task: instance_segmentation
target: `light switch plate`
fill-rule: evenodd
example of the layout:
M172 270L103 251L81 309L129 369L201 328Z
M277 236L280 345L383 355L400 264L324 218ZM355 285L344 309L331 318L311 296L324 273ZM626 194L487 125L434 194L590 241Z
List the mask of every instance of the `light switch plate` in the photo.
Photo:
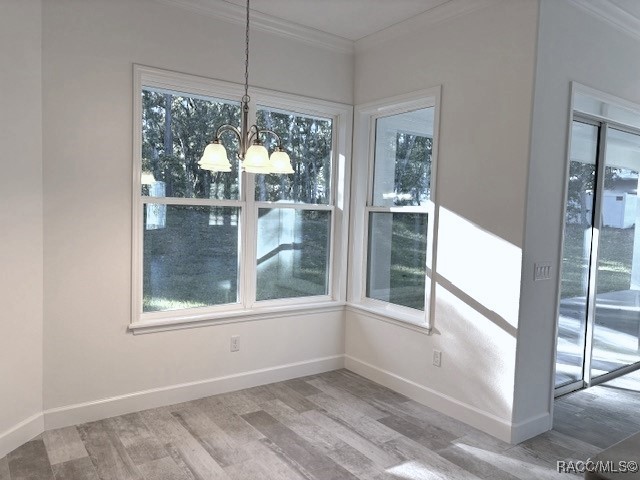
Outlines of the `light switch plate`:
M550 280L551 276L551 263L547 262L541 263L535 263L534 268L534 281Z

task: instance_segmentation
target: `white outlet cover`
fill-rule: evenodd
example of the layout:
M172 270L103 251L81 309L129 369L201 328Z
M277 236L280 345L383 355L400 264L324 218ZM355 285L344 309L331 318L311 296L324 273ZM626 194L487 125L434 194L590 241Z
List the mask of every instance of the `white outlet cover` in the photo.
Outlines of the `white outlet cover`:
M442 352L437 350L434 350L433 353L433 365L437 367L440 367L441 365L442 356Z
M237 335L233 335L235 336L231 336L230 345L230 351L232 352L236 352L240 350L240 337Z

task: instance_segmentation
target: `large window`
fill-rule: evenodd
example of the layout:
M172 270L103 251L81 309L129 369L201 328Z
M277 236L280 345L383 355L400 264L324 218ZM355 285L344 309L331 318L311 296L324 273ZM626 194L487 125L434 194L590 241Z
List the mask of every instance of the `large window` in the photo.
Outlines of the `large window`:
M433 193L435 165L434 160L434 131L437 91L432 95L418 96L409 100L385 102L359 109L359 137L355 146L362 149L357 166L367 168L368 175L354 178L355 203L365 210L364 219L355 222L354 237L363 239L363 244L354 243L353 268L351 301L356 306L376 310L388 316L423 326L428 324L431 283L431 266L434 213ZM359 280L354 276L361 272ZM357 255L360 248L363 254Z
M200 169L197 163L217 126L227 123L240 125L240 107L236 100L243 94L238 86L141 67L135 67L136 93L134 163L134 211L133 326L142 326L145 322L206 320L280 308L283 304L301 307L343 301L344 280L332 264L345 261L346 250L344 205L346 125L349 115L349 107L272 94L265 91L252 92L254 121L260 126L277 132L291 157L294 173L290 175L255 175L240 171L237 156L238 142L230 135L222 138L230 157L233 171L214 173ZM276 145L266 143L269 151Z

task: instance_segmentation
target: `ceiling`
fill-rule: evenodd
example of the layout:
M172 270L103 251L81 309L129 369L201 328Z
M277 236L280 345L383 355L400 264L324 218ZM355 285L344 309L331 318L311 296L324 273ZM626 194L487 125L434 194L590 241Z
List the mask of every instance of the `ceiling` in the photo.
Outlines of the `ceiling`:
M350 40L355 41L430 10L452 0L251 0L251 10L341 37ZM226 2L241 6L246 6L245 0L225 0Z

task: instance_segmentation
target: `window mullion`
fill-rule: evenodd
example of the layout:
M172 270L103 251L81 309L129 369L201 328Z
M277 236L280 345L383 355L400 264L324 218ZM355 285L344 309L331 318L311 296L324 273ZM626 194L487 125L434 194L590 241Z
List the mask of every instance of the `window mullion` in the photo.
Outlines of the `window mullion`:
M376 130L376 119L372 116L369 120L369 140L368 145L367 168L367 189L366 206L374 206L373 196L373 192L375 169L375 156Z
M269 209L289 209L296 210L319 211L334 211L334 205L312 204L293 203L265 202L260 202L256 201L255 204L256 208Z
M258 210L256 205L255 194L255 174L244 172L242 173L244 189L242 193L245 200L246 208L244 236L242 244L242 256L243 262L242 271L244 276L242 284L245 290L241 294L245 308L252 308L256 301L256 272L257 238ZM257 110L254 103L250 105L249 120L251 124L256 124L256 114Z
M163 197L158 197L142 196L141 199L143 204L153 204L174 205L197 206L220 207L235 207L239 208L243 207L243 202L240 200L224 200L200 198Z

